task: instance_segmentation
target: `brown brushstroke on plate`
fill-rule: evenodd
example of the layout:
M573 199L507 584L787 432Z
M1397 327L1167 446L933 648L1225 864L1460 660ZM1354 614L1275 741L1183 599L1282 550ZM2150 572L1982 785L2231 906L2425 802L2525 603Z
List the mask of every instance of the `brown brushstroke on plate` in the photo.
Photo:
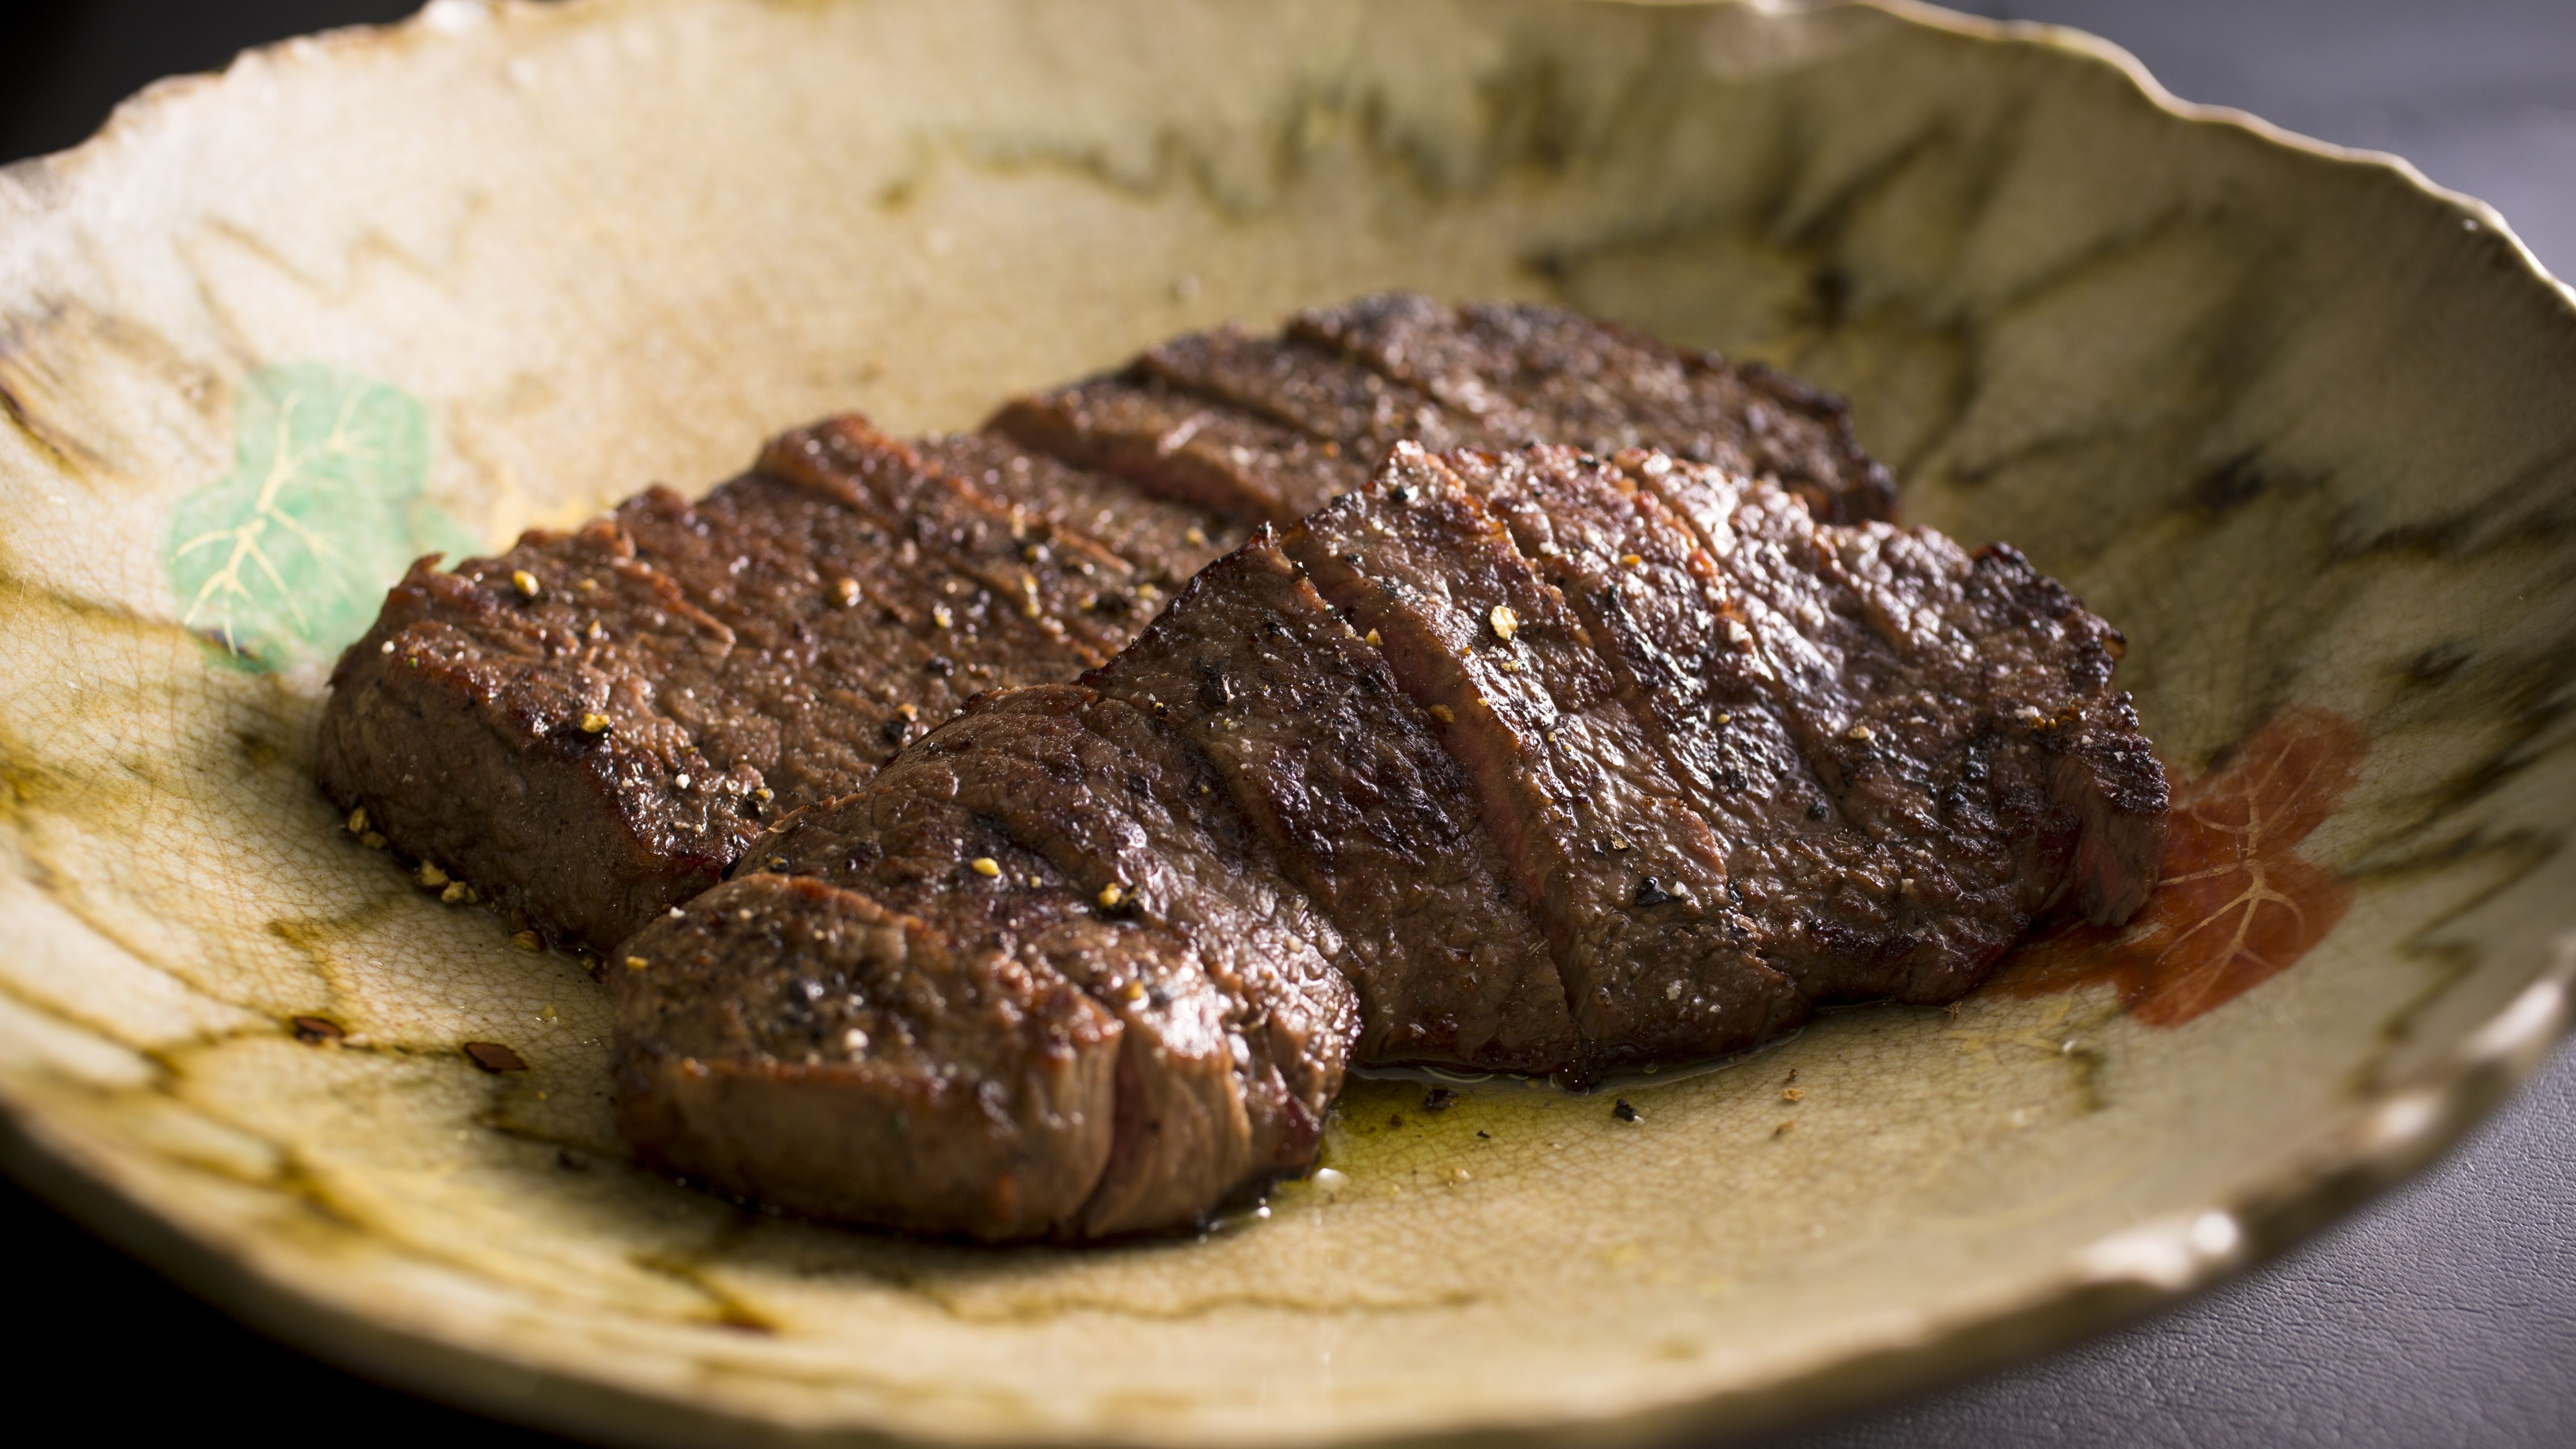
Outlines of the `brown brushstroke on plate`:
M2026 997L2108 983L2132 1016L2148 1026L2176 1027L2196 1019L2296 964L2335 927L2349 906L2351 890L2339 874L2300 855L2298 845L2333 814L2351 787L2369 746L2359 725L2334 711L2293 705L2277 712L2176 794L2163 875L2145 907L2123 928L2106 928L2071 919L2041 930L2009 959L1995 981L2001 993Z

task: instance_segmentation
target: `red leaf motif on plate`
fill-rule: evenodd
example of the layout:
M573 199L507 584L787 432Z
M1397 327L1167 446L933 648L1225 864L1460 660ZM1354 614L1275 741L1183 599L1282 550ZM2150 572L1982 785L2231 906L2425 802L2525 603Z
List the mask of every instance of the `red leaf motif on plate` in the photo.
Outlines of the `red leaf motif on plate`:
M2072 921L2044 928L2007 959L1996 985L2011 995L2029 996L2109 982L2137 1020L2160 1027L2176 1027L2215 1009L2296 963L2338 924L2350 902L2350 889L2335 872L2303 858L2296 846L2335 812L2356 778L2369 743L2356 723L2329 711L2296 705L2276 713L2221 758L2215 769L2177 790L2162 877L2145 906L2125 928L2109 929Z

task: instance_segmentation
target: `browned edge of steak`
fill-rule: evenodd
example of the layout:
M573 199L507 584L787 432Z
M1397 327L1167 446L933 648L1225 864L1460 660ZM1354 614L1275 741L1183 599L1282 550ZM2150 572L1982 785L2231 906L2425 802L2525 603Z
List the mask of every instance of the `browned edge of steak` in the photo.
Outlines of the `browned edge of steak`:
M1084 676L1083 683L1144 710L1203 754L1234 805L1277 853L1283 867L1343 937L1338 965L1359 994L1363 1029L1354 1056L1365 1065L1401 1062L1544 1074L1569 1061L1576 1044L1554 958L1506 884L1506 866L1476 821L1468 779L1436 737L1437 724L1402 692L1381 651L1332 610L1266 529L1201 574L1118 661Z
M1208 762L1132 706L1077 685L990 693L888 768L866 792L795 816L760 846L765 869L739 877L635 936L616 967L622 1060L667 1065L620 1076L621 1118L656 1161L808 1212L985 1237L1100 1237L1185 1224L1237 1186L1311 1161L1357 1022L1349 985L1327 963L1336 939L1283 879L1264 842L1212 792ZM757 1164L857 1160L890 1134L883 1124L942 1093L977 1104L957 1151L976 1165L1007 1165L1011 1211L952 1209L976 1169L935 1162L911 1181L869 1167L863 1190L797 1167L775 1182L756 1175ZM810 1101L840 1103L774 1120L751 1098L690 1112L711 1059ZM923 955L926 969L850 970L837 928L860 901L903 927L875 949L877 964ZM1112 1105L1093 1074L1080 1104L1059 1086L1089 1043L1115 1053ZM725 932L776 920L754 950L709 946L706 922ZM748 960L767 989L748 1004L739 985ZM848 1141L816 1138L812 1122L852 1123ZM935 1137L905 1150L936 1154Z
M1129 512L1151 536L1144 565L1063 523L982 493L969 480L846 416L773 440L757 468L695 503L652 489L572 534L531 532L498 558L466 560L451 574L422 563L391 594L374 628L343 656L323 718L319 777L326 793L405 858L429 863L562 943L604 954L660 912L712 886L770 819L859 787L900 746L954 713L974 691L1063 679L1114 654L1161 605L1160 569L1240 527L1141 497ZM952 447L942 451L1001 470L1009 459Z
M1129 479L1150 493L1285 525L1358 487L1395 442L1504 452L1530 442L1565 444L1602 454L1642 446L1780 484L1829 523L1892 519L1896 503L1893 476L1861 449L1844 401L1756 364L1737 367L1712 354L1673 347L1562 309L1527 303L1452 305L1400 291L1296 314L1280 336L1257 335L1231 325L1158 343L1120 370L1009 401L987 427L1067 463Z
M1113 1015L1061 980L1014 960L962 948L925 923L813 878L755 873L666 915L608 965L620 1001L614 1080L621 1132L655 1164L816 1217L996 1240L1042 1235L1086 1202L1111 1153L1122 1028ZM1008 1085L960 1079L941 1068L961 1053L981 1053Z
M1287 341L1334 349L1499 434L1504 448L1531 442L1559 443L1602 455L1641 447L1778 485L1805 502L1820 522L1893 521L1897 499L1892 475L1861 448L1844 400L1755 363L1739 367L1710 352L1673 347L1565 309L1530 303L1445 304L1417 293L1389 292L1295 315L1286 330Z
M406 857L438 867L504 910L542 922L549 935L570 943L613 942L653 915L713 885L760 826L726 811L661 809L628 786L629 772L697 769L713 780L717 770L675 727L638 722L613 736L581 727L613 707L622 681L525 667L571 633L568 621L513 606L518 572L562 599L578 577L592 578L637 618L660 614L668 653L729 650L730 630L694 609L669 580L633 563L631 540L604 520L573 535L534 535L512 557L471 561L451 575L424 558L391 593L375 628L346 653L335 672L319 741L319 780L334 803Z

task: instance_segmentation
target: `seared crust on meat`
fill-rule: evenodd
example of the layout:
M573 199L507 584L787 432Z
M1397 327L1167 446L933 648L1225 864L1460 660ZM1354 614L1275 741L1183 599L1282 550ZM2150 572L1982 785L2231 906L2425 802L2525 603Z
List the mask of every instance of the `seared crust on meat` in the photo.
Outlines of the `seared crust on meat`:
M768 449L766 470L730 482L696 504L655 488L572 534L530 532L508 553L441 572L425 559L391 592L376 624L339 662L320 737L320 783L342 810L360 810L401 855L433 863L561 942L603 953L664 910L714 885L766 825L797 806L847 792L980 688L1062 679L1113 651L1134 629L1077 606L1077 589L1127 568L972 496L899 445L846 418L789 436Z
M874 1026L835 1049L789 1031L726 1060L799 1105L839 1097L852 1124L883 1122L937 1081L987 1104L963 1152L1011 1184L978 1197L946 1163L911 1186L870 1170L851 1183L769 1185L743 1166L813 1150L802 1105L775 1139L750 1110L725 1118L730 1138L675 1133L694 1080L668 1071L621 1074L622 1120L663 1163L831 1216L976 1234L1081 1238L1190 1225L1230 1193L1311 1160L1322 1112L1347 1065L1431 1062L1574 1074L1715 1056L1759 1043L1825 1002L1883 997L1944 1002L1975 985L2038 914L2063 902L2107 922L2133 910L2162 859L2166 786L2126 698L2108 687L2119 636L2006 547L1967 552L1929 530L1821 523L1786 489L1642 449L1601 456L1561 447L1439 454L1399 442L1374 481L1280 534L1265 529L1200 575L1144 637L1078 683L984 695L856 793L783 822L751 848L752 869L628 947L654 964L618 982L622 1060L668 1062L676 1049L632 1034L708 1032L746 1011L739 992L668 996L663 962L737 958L690 935L701 912L785 910L772 976L817 982L847 949L818 946L863 903L926 943L923 968L972 1007L901 1038L877 1072ZM1114 1032L1116 1063L1104 1147L1092 1056ZM982 1005L1015 989L1029 993L1019 1014Z
M1286 332L1291 340L1336 349L1470 417L1511 446L1533 441L1565 444L1603 455L1634 447L1657 449L1737 475L1774 482L1806 502L1820 520L1841 524L1894 517L1894 479L1860 448L1844 401L1757 364L1737 367L1707 353L1670 347L1562 309L1523 303L1442 304L1420 295L1397 291L1296 315Z
M1156 494L1216 511L1261 519L1291 519L1365 482L1371 460L1331 439L1313 437L1149 377L1107 376L1009 402L988 424L989 429L1068 463L1125 478Z
M966 948L922 921L816 878L764 873L748 874L657 921L613 961L619 1009L615 1079L621 1131L652 1159L729 1189L821 1217L994 1239L1038 1235L1082 1210L1113 1151L1122 1023L1039 958ZM951 1064L984 1056L987 1072L960 1077Z
M649 1161L817 1216L988 1239L1090 1238L1189 1225L1231 1192L1309 1162L1347 1066L1413 1063L1590 1077L1621 1067L1716 1056L1764 1040L1832 1000L1955 998L2044 910L2122 920L2156 878L2167 802L2161 770L2110 676L2120 636L2016 554L1893 526L1889 476L1859 450L1841 402L1786 379L1531 304L1459 307L1396 293L1297 316L1275 337L1229 327L1156 345L1119 371L1009 403L981 432L903 443L842 417L776 439L749 472L694 504L656 488L574 533L532 532L501 557L415 567L335 673L320 746L323 788L399 854L433 864L560 942L601 952L619 999L619 1120Z
M1359 994L1363 1025L1357 1059L1544 1073L1571 1059L1575 1034L1553 957L1507 883L1506 864L1477 820L1469 777L1437 739L1438 724L1402 691L1383 651L1332 610L1266 531L1205 572L1118 661L1083 682L1147 712L1204 754L1234 803L1277 850L1284 867L1343 936L1339 965ZM1447 961L1447 970L1425 971L1424 961Z
M835 418L774 440L752 470L694 505L656 488L573 534L532 532L499 557L413 570L336 672L322 737L322 785L405 857L434 864L561 943L603 952L656 914L714 884L768 820L861 786L882 762L982 689L1064 679L1117 653L1159 612L1167 594L1266 520L1285 524L1360 486L1394 442L1506 450L1533 439L1607 447L1640 440L1785 479L1832 517L1884 515L1886 474L1853 446L1840 404L1765 373L1651 343L1559 310L1527 306L1461 309L1398 293L1300 317L1283 337L1222 328L1152 347L1122 372L1009 403L985 431L900 444L855 418Z
M1171 590L1241 543L1248 529L1231 517L1148 494L1126 481L1077 468L1040 453L1030 452L995 432L972 432L918 439L910 445L918 455L999 503L1054 529L1088 538L1132 563L1141 583ZM1103 594L1089 606L1107 614L1142 618L1154 612L1141 597Z
M1467 772L1484 823L1555 955L1580 1044L1566 1067L1588 1074L1615 1065L1716 1056L1765 1038L1802 1018L1806 1010L1787 980L1761 962L1727 899L1724 860L1705 819L1688 808L1673 772L1621 695L1597 645L1563 598L1518 551L1507 529L1447 464L1411 445L1397 447L1376 487L1322 512L1283 538L1283 549L1358 626L1380 638L1398 684L1435 718L1443 745Z
M951 1099L982 1111L965 1151L1011 1174L1011 1190L961 1197L962 1174L946 1165L915 1182L872 1170L866 1181L881 1201L853 1203L847 1187L792 1174L783 1191L745 1168L818 1150L811 1125L829 1114L798 1112L775 1131L753 1114L731 1116L720 1134L663 1135L704 1092L685 1071L621 1071L620 1119L658 1161L803 1210L851 1220L988 1237L1097 1237L1191 1222L1234 1187L1311 1161L1358 1022L1350 986L1329 964L1340 943L1213 787L1210 765L1131 706L1078 686L1044 686L989 696L889 768L866 792L800 815L760 842L761 867L640 933L623 951L649 967L616 971L622 1062L718 1061L795 1100L838 1101L854 1136L828 1152L853 1155L885 1135L873 1126ZM690 1049L745 1017L760 1024L839 1001L848 954L833 927L863 906L904 929L876 959L926 951L925 980L887 971L863 995L927 1003L896 1020L857 1019L858 1036L796 1031L779 1048L739 1030L732 1054ZM792 913L769 935L763 980L788 983L746 1009L734 952L709 953L699 921L756 920L807 884L810 922ZM1097 1045L1114 1059L1114 1071L1081 1061ZM685 1002L721 1026L701 1029Z

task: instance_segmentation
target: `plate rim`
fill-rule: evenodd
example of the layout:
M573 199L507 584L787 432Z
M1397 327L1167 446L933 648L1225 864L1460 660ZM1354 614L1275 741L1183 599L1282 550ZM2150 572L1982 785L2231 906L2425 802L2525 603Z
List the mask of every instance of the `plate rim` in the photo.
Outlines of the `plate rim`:
M2235 1191L2093 1241L2001 1302L1970 1303L1875 1344L1751 1385L1540 1419L1473 1419L1382 1436L1323 1434L1310 1442L1344 1445L1554 1445L1569 1442L1733 1441L1821 1418L1826 1405L1852 1413L2020 1362L2165 1309L2286 1252L2444 1157L2576 1031L2576 926L2552 933L2535 974L2501 1007L2409 1077L2354 1093L2309 1143ZM89 1231L225 1314L298 1352L375 1382L528 1427L643 1446L730 1443L916 1445L987 1442L892 1430L861 1421L799 1425L530 1361L447 1336L430 1324L371 1317L303 1291L217 1239L153 1208L137 1173L0 1084L0 1172ZM2090 32L2046 22L1990 20L1915 0L1555 0L1555 4L1714 9L1730 4L1770 16L1867 9L1905 25L1988 44L2028 46L2117 71L2157 110L2185 124L2222 127L2330 163L2392 173L2423 197L2501 239L2569 321L2576 321L2576 287L2552 275L2502 215L2479 198L2436 184L2400 155L2306 137L2239 108L2183 100L2165 88L2131 52ZM576 23L621 7L620 0L430 0L418 13L388 24L346 26L244 50L224 70L160 78L118 103L98 129L74 147L0 166L0 177L40 196L69 180L37 173L84 165L162 110L224 83L236 68L287 53L438 43L467 23ZM1154 1440L1099 1431L1018 1436L1022 1442L1110 1447ZM1309 1441L1245 1436L1242 1445Z

